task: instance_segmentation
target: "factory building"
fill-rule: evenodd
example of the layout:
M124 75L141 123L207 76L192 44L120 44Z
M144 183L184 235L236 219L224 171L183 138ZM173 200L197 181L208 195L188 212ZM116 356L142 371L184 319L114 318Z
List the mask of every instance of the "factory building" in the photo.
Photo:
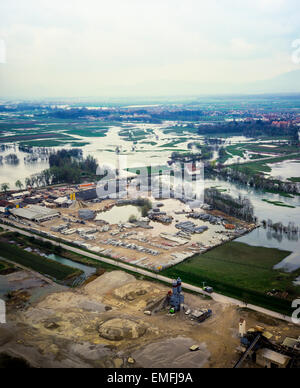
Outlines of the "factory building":
M97 192L95 188L91 189L82 191L76 193L76 199L80 201L90 201L94 200L98 198Z
M291 358L282 354L276 352L270 349L264 348L259 350L258 350L256 354L256 364L260 366L267 369L283 369L287 368L288 365L291 359Z
M18 208L12 209L11 208L10 213L16 217L27 220L27 221L38 222L42 222L50 220L57 217L60 217L60 213L55 210L50 209L46 207L43 207L35 205L31 205L25 208Z

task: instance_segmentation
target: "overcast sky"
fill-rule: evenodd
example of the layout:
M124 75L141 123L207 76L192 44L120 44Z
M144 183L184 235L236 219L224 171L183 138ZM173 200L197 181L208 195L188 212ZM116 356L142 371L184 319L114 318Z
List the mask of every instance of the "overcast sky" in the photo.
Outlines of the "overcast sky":
M195 83L204 84L201 93L210 93L210 85L238 84L267 79L289 71L300 69L300 65L291 61L293 41L300 38L300 0L100 0L0 0L0 47L6 45L6 55L0 54L0 97L73 97L166 94L163 85L178 85L178 94L186 91L188 85Z

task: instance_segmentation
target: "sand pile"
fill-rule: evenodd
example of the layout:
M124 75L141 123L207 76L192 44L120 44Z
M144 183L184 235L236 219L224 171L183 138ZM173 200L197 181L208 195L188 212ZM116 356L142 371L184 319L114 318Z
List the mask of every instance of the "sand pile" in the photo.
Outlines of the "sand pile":
M100 336L106 339L113 341L120 341L126 339L136 339L141 337L145 334L147 329L143 323L141 322L128 319L123 319L116 318L109 320L104 323L100 325L99 330Z
M2 326L1 328L0 326L0 346L2 346L11 341L13 337L13 335L11 331L7 329Z
M189 338L178 337L173 339L168 339L158 342L150 344L136 351L132 356L137 361L138 365L144 368L200 368L205 366L209 359L210 355L206 348L205 344L200 344L200 350L195 352L190 351L191 346L195 345L195 341Z
M149 293L150 290L154 287L144 282L138 281L139 282L135 281L137 282L130 283L123 286L119 288L114 291L113 295L119 298L124 299L128 301L133 301L139 297L143 296Z
M131 282L135 282L135 277L124 272L120 271L113 271L115 272L106 273L94 281L88 284L84 289L85 293L93 297L94 295L103 296L108 293L115 289L124 285Z

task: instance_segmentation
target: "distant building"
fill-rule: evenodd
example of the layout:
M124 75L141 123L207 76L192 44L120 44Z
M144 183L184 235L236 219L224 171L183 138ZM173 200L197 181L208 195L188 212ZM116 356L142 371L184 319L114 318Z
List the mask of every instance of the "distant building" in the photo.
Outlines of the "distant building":
M24 197L30 195L30 192L29 191L26 191L22 192L11 194L11 197L14 199L19 199Z
M76 193L76 198L77 200L86 201L91 201L98 198L97 192L95 188L91 189L82 191Z

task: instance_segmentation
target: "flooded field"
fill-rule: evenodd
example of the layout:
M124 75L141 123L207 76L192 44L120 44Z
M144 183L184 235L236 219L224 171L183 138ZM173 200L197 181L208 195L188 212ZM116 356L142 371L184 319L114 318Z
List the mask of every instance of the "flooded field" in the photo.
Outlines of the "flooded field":
M279 163L269 165L272 169L272 173L271 171L270 175L275 178L280 178L284 180L295 177L299 177L300 175L300 161L294 160L296 161L286 161Z
M60 139L60 143L56 147L46 148L50 153L52 149L71 148L78 144L82 150L84 157L91 155L95 157L100 164L116 166L118 154L116 152L117 147L120 154L127 156L128 167L138 167L152 165L165 165L174 151L187 151L189 142L196 141L203 144L203 136L187 131L182 127L181 132L174 129L178 123L174 122L165 122L161 124L131 123L121 124L87 123L86 130L83 123L75 122L68 131L62 127L62 122L57 121L52 123L43 123L48 132L56 131L69 137ZM250 199L254 207L256 215L260 221L270 219L273 223L282 222L285 226L292 222L300 226L300 195L293 198L283 197L275 194L254 190L248 187L221 180L213 180L205 179L206 188L217 186L232 196L236 197L243 195ZM26 163L27 153L18 151L17 143L4 151L0 152L0 156L6 156L10 153L15 153L19 159L19 165L11 165L5 162L0 167L0 183L9 183L12 189L19 178L24 183L26 177L40 172L49 167L47 158L42 158L33 163ZM299 235L292 235L280 234L260 228L241 238L240 241L252 245L274 248L278 248L294 252L300 251ZM98 218L112 224L127 223L132 215L139 219L141 215L140 210L134 206L125 207L115 207L109 211L98 214ZM299 161L287 161L272 165L272 176L286 179L299 176ZM184 215L174 214L181 209L179 202L165 201L165 211L172 216L174 220L168 227L168 233L173 233L177 231L175 227L176 222L187 221ZM192 236L191 243L200 241L207 245L215 237L217 232L223 231L222 227L215 225L210 225L209 230L201 236ZM224 139L226 146L249 142L257 143L257 141L241 136L232 136ZM157 237L166 231L166 226L151 221L150 225L154 228L152 234ZM277 145L267 143L273 140L264 140L264 147L271 150ZM239 161L239 156L234 155L227 163ZM279 201L291 208L276 206L273 204ZM19 129L5 135L21 134L23 130ZM196 220L195 225L204 226L204 222ZM249 154L245 153L244 161L249 159ZM293 264L297 262L296 258L292 257ZM35 152L40 152L39 148L34 148Z
M132 216L137 218L138 220L141 216L141 212L138 207L129 205L127 206L116 206L114 207L110 210L106 212L102 212L98 214L95 220L98 221L104 221L113 224L125 223L129 222L130 217Z

